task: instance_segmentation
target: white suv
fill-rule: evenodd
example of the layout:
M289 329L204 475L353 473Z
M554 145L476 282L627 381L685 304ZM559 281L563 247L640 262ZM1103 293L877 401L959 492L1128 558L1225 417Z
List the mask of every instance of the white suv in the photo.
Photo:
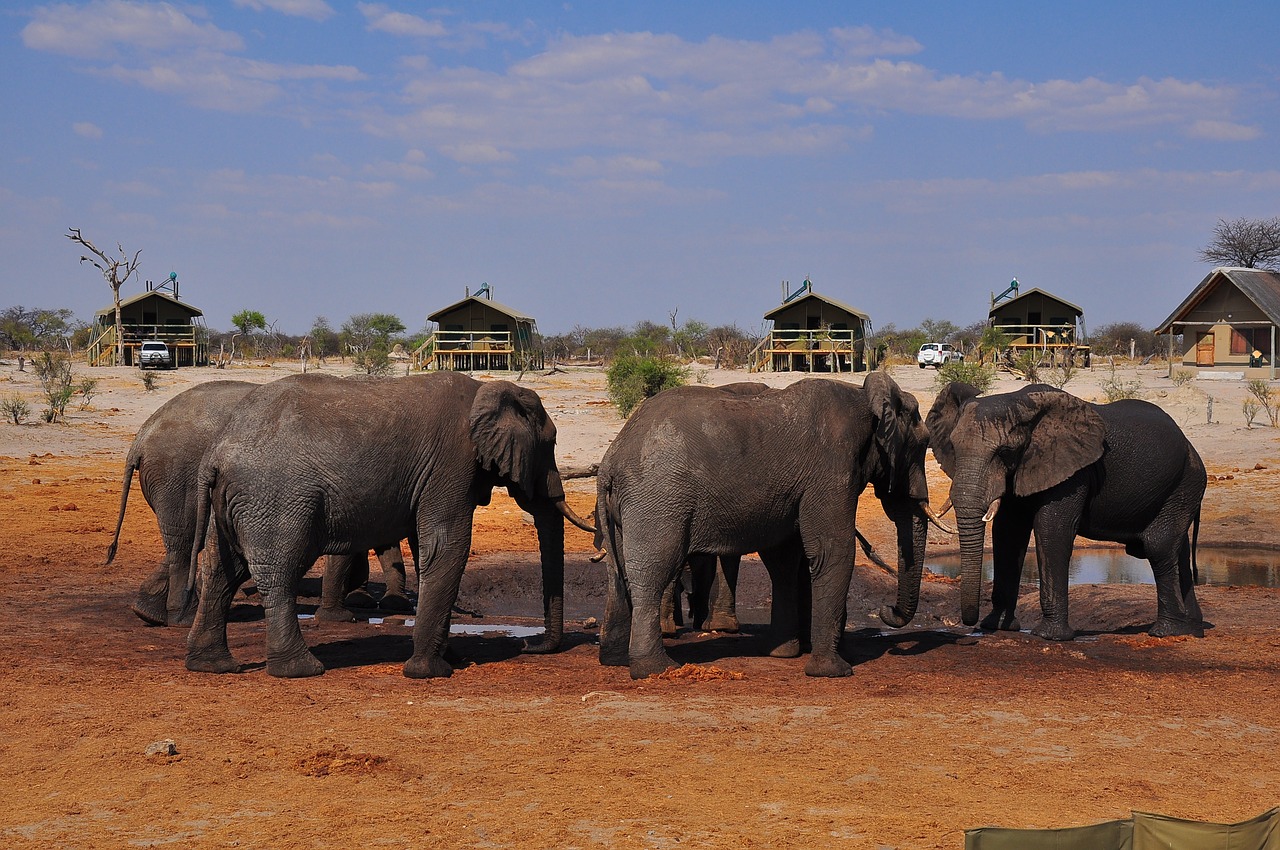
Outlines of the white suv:
M170 368L173 364L169 349L164 341L143 341L140 348L138 365L140 369L153 368Z
M933 342L922 345L917 356L918 367L922 369L928 366L932 366L939 369L947 363L963 361L963 354L950 344Z

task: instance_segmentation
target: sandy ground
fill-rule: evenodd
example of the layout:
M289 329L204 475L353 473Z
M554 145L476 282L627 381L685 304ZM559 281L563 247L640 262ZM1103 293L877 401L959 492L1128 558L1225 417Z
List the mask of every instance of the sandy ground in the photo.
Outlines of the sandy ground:
M496 634L457 637L454 646L470 663L448 680L410 681L399 673L412 644L402 622L305 623L305 634L328 669L323 677L285 682L265 675L261 613L254 596L240 596L230 631L232 650L251 670L223 677L185 671L183 630L146 627L127 610L133 592L163 552L154 520L135 487L116 564L101 566L117 511L123 457L138 426L164 401L197 381L229 378L267 382L296 366L162 372L156 393L144 393L136 370L95 369L99 393L64 424L0 424L0 757L6 776L0 845L22 847L528 847L961 847L965 827L1057 827L1125 816L1132 808L1214 821L1239 821L1280 803L1279 590L1205 586L1199 595L1211 628L1204 639L1150 639L1143 630L1154 619L1154 588L1140 585L1074 586L1071 618L1085 634L1073 644L1049 644L1025 634L979 636L959 627L956 584L940 577L926 582L920 616L907 630L883 633L869 614L891 595L891 578L859 560L851 597L851 623L841 650L856 666L852 678L820 681L802 676L803 661L759 658L758 615L741 635L684 633L670 645L676 659L705 665L698 674L632 682L624 669L599 667L591 618L600 614L602 578L586 534L568 532L569 649L555 656L521 656L517 640ZM1279 546L1280 431L1245 425L1241 382L1202 381L1176 388L1159 366L1119 370L1181 423L1210 468L1201 544ZM523 622L537 596L533 529L505 495L480 511L461 603L487 616L459 623ZM524 378L542 395L559 428L562 466L597 461L622 423L607 403L601 373L589 370ZM858 524L883 551L892 551L892 533L876 502L866 497ZM39 410L35 377L0 363L0 398L21 392ZM934 372L904 365L892 373L927 408L932 401ZM744 565L743 609L765 609L769 590L757 562ZM1102 363L1067 384L1075 394L1100 401L1109 370ZM593 481L572 481L571 502L583 515L593 506ZM734 371L698 371L707 384L759 378ZM1020 607L1026 628L1035 623L1036 595L1029 586ZM929 459L935 505L945 496L946 479ZM146 755L149 744L172 739L176 754ZM930 555L955 547L953 539L935 536ZM313 571L304 590L312 604L319 585Z

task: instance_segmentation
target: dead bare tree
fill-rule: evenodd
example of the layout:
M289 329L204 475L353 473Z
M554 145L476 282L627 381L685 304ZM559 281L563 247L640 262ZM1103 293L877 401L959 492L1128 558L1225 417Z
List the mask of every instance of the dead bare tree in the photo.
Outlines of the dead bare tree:
M122 365L124 361L124 344L121 313L120 290L124 283L136 272L140 250L130 259L122 245L117 243L119 257L111 257L88 240L83 237L79 228L69 228L66 237L90 251L93 256L80 256L80 264L88 262L100 271L113 291L116 346L116 365Z
M1263 268L1274 269L1280 266L1280 216L1269 219L1254 219L1240 218L1229 221L1221 218L1214 230L1214 238L1199 254L1202 261L1216 265L1226 265L1250 268Z

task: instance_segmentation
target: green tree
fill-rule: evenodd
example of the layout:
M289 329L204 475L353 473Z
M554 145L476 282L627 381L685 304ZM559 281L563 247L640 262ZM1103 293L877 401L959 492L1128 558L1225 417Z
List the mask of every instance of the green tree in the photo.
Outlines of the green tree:
M615 359L606 372L608 393L622 416L627 417L644 400L663 390L685 384L688 377L688 369L679 365L668 358L660 356L638 356L625 354Z
M340 343L338 335L332 328L326 317L322 316L316 316L308 335L310 337L312 350L316 357L321 359L338 352Z
M404 332L407 328L400 319L392 314L380 313L365 313L351 316L342 326L340 335L344 342L355 352L366 351L375 346L390 351L393 337Z
M920 329L929 339L925 341L938 342L950 341L948 339L960 329L949 320L938 320L927 318L920 323Z
M266 318L260 311L245 309L231 316L232 324L237 328L239 333L244 339L244 344L246 348L253 344L255 356L257 352L256 343L254 336L255 331L265 330L267 326ZM234 357L234 338L232 344L232 357Z
M997 326L989 323L983 330L978 342L979 363L982 363L989 355L995 361L1004 350L1008 348L1012 341L1011 337Z
M1133 347L1136 356L1145 357L1158 353L1160 346L1156 335L1138 322L1115 322L1096 328L1091 335L1090 344L1094 353L1105 355L1121 355L1127 357L1130 351L1130 340L1134 343Z

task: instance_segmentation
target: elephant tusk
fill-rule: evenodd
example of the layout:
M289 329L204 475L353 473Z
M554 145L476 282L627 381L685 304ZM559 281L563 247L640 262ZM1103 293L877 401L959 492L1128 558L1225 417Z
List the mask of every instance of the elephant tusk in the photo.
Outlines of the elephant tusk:
M1001 499L997 498L991 503L983 517L983 523L990 523L997 513L1000 507Z
M953 507L953 503L950 497L948 497L937 514L938 517L944 517L947 513L951 511Z
M597 529L578 516L567 503L565 500L561 499L555 503L558 510L568 521L580 529L593 534L597 533Z
M869 541L855 528L855 535L865 554L872 563L891 575L897 575L897 570L882 559Z
M607 551L604 549L600 549L588 558L591 563L599 563L607 557Z
M939 515L934 513L927 503L921 503L922 510L927 519L940 530L949 535L956 535L957 531L942 521Z

